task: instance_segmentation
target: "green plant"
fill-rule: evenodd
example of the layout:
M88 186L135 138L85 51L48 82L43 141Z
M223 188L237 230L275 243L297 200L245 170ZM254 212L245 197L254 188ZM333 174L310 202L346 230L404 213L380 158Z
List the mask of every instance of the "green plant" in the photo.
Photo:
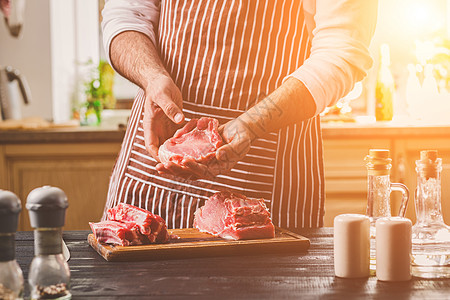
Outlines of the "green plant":
M102 108L114 108L115 104L115 98L113 93L114 77L114 71L110 65L105 61L101 60L96 68L93 70L91 78L86 84L85 92L87 96L87 102L89 102L94 106L102 106Z
M116 100L113 93L114 77L114 71L110 65L105 61L101 60L98 65L92 68L89 79L85 84L86 103L84 103L85 109L85 115L82 122L87 125L94 123L99 124L101 123L101 113L104 108L110 109L115 107ZM97 121L93 122L91 117L94 113ZM88 64L92 64L91 60Z

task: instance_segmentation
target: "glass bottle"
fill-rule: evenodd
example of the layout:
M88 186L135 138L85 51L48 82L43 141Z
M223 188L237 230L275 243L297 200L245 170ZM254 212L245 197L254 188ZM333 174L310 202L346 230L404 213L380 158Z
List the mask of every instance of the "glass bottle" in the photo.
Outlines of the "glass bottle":
M420 159L416 161L417 181L417 185L415 197L416 221L412 230L412 240L413 246L412 250L413 258L412 262L413 266L413 274L418 277L431 278L450 278L450 227L445 224L443 219L441 207L441 181L442 159L438 158L438 154L436 150L425 150L420 152Z
M380 54L381 63L378 72L375 90L375 116L377 121L388 121L392 120L393 116L393 100L395 92L395 87L394 80L392 74L390 70L390 52L388 44L382 44L380 50Z
M30 221L31 225L34 229L35 245L35 255L31 263L28 277L31 293L31 299L71 299L70 286L70 272L69 267L62 254L62 228L64 224L65 216L65 211L68 206L67 197L61 189L55 187L45 186L32 190L27 198L27 202L26 206L29 211Z
M365 158L368 177L367 183L368 181L367 207L366 214L370 220L370 224L371 248L370 252L371 264L371 270L375 270L376 266L375 255L376 222L379 218L386 217L391 217L391 210L390 195L392 191L400 191L402 194L402 201L400 207L398 216L403 217L405 216L407 206L409 197L409 190L404 184L398 183L392 183L390 180L390 172L392 165L389 150L385 149L370 149L369 154Z
M23 295L24 281L22 272L15 258L15 233L17 229L18 219L21 209L21 204L16 195L11 192L3 190L0 190L0 299L10 300L23 299Z

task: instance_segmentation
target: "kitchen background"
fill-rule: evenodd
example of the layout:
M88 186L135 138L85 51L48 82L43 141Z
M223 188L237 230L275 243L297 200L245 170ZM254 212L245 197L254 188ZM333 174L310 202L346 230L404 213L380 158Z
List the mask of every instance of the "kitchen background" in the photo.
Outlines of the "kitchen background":
M58 124L73 135L73 139L48 142L38 140L25 142L5 133L0 130L0 188L14 190L23 200L33 186L40 184L64 185L63 189L68 191L73 213L69 213L69 229L87 228L86 220L79 220L83 205L89 205L90 201L81 198L98 198L96 208L83 218L93 221L100 216L111 168L120 145L121 136L93 144L85 137L95 131L117 131L117 125L126 123L131 100L136 92L136 87L101 63L105 60L100 29L101 9L105 3L89 0L17 0L12 2L20 9L23 4L23 13L16 18L23 24L18 38L12 37L5 23L0 24L0 69L10 66L20 71L28 83L31 96L30 104L25 104L20 98L16 80L11 83L10 89L19 106L20 120L2 128L24 128L23 123L28 120L33 126ZM334 216L342 212L365 212L366 172L363 160L370 148L389 148L393 159L392 180L404 182L413 192L415 185L414 160L418 158L419 150L426 148L438 149L444 160L443 207L445 219L450 222L450 143L449 135L450 117L450 0L379 0L378 25L370 49L375 62L367 78L336 106L327 110L323 115L324 149L327 182L326 225L331 227ZM390 56L388 67L392 75L394 113L392 121L375 122L376 84L390 79L380 77L381 53L384 43ZM61 182L61 174L48 177L47 182L36 180L36 169L46 169L39 161L55 163L49 170L55 172L60 169L68 176L75 176L63 165L83 161L85 169L75 169L87 192L81 196L67 179ZM54 149L69 147L71 142L76 147L90 147L86 157L81 156L79 148L74 152ZM407 215L414 219L413 197L411 197ZM87 185L84 172L91 172L89 179L95 182L95 187ZM99 110L98 98L106 99L106 106ZM399 206L399 196L394 196L393 207ZM96 110L101 111L101 123L97 120ZM25 145L32 150L28 153L20 147ZM104 161L98 162L98 157L103 155ZM82 138L77 142L77 131ZM79 124L88 125L78 129ZM29 166L36 162L34 169Z

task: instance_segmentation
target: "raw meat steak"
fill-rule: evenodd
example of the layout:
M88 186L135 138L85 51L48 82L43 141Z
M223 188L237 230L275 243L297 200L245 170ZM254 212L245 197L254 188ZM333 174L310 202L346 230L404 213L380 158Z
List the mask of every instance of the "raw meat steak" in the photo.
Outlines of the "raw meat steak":
M163 243L168 241L170 237L164 220L160 216L155 215L148 211L128 204L120 203L120 204L108 210L107 214L108 220L96 223L89 223L96 239L99 242L124 246L154 243Z
M194 218L194 227L203 232L206 232L224 238L237 240L244 239L271 238L275 236L275 228L270 218L270 214L262 199L250 199L241 194L226 192L218 192L209 198L204 205L196 210Z
M198 162L206 162L214 157L217 149L223 145L223 141L218 132L219 121L213 118L203 117L199 119L192 119L182 128L177 131L172 138L168 139L159 149L159 158L162 163L173 162L181 166L184 158L192 158Z
M115 244L123 246L135 245L148 244L149 240L145 236L140 233L137 225L131 222L129 223L124 223L113 221L101 221L103 222L94 223L90 222L89 224L91 228L94 235L98 242L110 244Z
M139 227L140 233L148 237L150 243L156 242L161 243L165 242L169 239L169 235L167 229L164 219L157 215L153 214L147 210L130 205L130 204L121 203L116 206L107 210L107 216L108 220L121 222L126 223L130 222L135 224Z

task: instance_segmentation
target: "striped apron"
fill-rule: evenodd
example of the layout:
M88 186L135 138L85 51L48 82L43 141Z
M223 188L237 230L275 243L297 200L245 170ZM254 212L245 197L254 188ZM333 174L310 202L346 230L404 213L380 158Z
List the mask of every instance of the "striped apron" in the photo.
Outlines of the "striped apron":
M222 125L238 116L281 85L283 78L298 68L309 55L310 39L305 25L302 4L300 0L264 1L236 0L226 1L186 1L162 1L158 33L160 57L183 95L183 111L187 120L204 116L217 118ZM145 151L143 125L144 92L140 91L134 101L127 131L111 177L106 208L125 202L144 208L163 217L170 228L181 228L192 227L194 211L200 206L216 191L227 190L241 193L253 198L263 198L270 210L274 225L291 229L323 226L324 204L324 186L322 152L322 142L319 116L294 124L256 140L247 155L226 175L220 175L214 180L199 180L193 181L169 175L159 175L155 170L156 161Z

